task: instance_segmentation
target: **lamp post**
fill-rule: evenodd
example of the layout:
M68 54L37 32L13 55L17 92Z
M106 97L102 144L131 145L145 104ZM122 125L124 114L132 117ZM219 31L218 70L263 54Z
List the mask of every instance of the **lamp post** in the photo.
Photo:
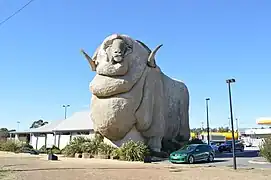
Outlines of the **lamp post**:
M234 130L233 114L232 109L232 104L231 89L231 83L235 83L235 79L227 79L226 82L228 85L229 99L230 113L231 123L232 139L232 145L233 161L233 168L236 170L237 169L236 164L235 146Z
M206 118L207 122L207 137L208 145L210 145L210 136L209 121L209 112L207 111L209 111L208 107L209 109L208 105L208 101L211 99L209 98L204 99L206 100L206 114L207 120Z
M19 131L19 129L20 121L17 121L17 131Z
M66 120L67 114L67 108L71 106L69 105L63 105L63 106L65 110L65 115L64 116Z

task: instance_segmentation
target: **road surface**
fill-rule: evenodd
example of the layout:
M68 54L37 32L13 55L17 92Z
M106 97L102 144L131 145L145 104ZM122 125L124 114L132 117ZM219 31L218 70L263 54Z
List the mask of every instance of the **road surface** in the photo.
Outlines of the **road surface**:
M252 148L246 148L244 152L236 152L236 157L237 167L248 168L271 168L271 164L260 164L250 163L249 161L253 160L253 158L259 157L259 151ZM197 165L204 166L221 166L228 167L233 166L233 162L232 153L221 153L216 154L215 162L211 163L204 163L206 162L197 163ZM167 160L163 160L165 161L157 162L156 163L172 164ZM180 166L182 165L181 163Z

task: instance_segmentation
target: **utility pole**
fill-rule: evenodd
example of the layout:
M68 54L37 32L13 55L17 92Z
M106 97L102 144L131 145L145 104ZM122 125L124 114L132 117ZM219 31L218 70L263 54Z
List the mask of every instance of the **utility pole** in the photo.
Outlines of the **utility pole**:
M235 146L234 129L233 115L232 104L231 89L231 83L235 83L235 79L228 79L229 80L226 80L227 85L228 83L229 100L230 112L231 123L232 137L232 145L233 161L233 167L236 171L237 168L236 165L236 161Z

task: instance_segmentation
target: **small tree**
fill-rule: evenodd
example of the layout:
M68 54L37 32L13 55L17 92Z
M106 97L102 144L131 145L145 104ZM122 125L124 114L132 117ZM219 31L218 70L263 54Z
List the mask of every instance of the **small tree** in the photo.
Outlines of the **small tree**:
M269 138L265 138L263 141L262 145L260 147L260 155L266 159L267 161L271 162L271 137L267 137Z

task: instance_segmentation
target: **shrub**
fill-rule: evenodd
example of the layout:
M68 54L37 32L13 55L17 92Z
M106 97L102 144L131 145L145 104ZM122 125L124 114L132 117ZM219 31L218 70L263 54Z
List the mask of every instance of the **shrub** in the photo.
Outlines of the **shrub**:
M61 154L61 150L57 147L54 145L53 145L51 149L49 151L50 153L55 154Z
M39 153L46 153L47 154L48 153L46 148L44 144L39 150Z
M65 148L64 147L61 151L62 154L64 154L64 156L69 157L74 157L75 153L76 153L76 149L75 149L69 144L70 145L66 145Z
M267 161L271 162L271 137L267 137L269 138L265 138L261 146L260 147L260 155L266 159Z
M95 132L94 139L98 142L100 143L103 142L104 138L99 132Z
M113 159L120 159L120 156L121 152L120 148L117 148L113 149L113 150L110 155Z
M3 151L17 152L20 148L20 144L21 145L19 142L11 141L13 140L9 140L5 142L2 142L0 145L0 150Z
M119 154L119 156L121 160L132 161L143 161L145 157L145 156L149 155L149 151L150 152L147 145L146 145L142 142L135 142L131 140L129 140L120 147L118 151L115 151L113 152Z
M87 142L91 142L91 139L90 139L83 137L75 137L66 147L61 150L61 153L68 157L74 157L75 153L82 153L83 151L83 144Z
M19 145L19 149L18 147L17 151L14 152L18 153L29 153L33 150L34 150L33 146L28 143L20 143Z
M100 144L103 143L99 137L98 139L95 135L95 138L90 141L92 141L93 151L93 155L97 155L98 153Z
M106 155L110 156L113 151L115 148L114 147L103 142L101 142L98 147L98 153L102 155Z
M95 149L93 141L89 141L91 142L84 142L82 145L82 152L85 153L95 154L96 149Z
M39 153L44 153L49 154L47 153L57 154L61 154L61 150L57 147L54 145L51 147L53 148L47 149L44 144L39 150Z

